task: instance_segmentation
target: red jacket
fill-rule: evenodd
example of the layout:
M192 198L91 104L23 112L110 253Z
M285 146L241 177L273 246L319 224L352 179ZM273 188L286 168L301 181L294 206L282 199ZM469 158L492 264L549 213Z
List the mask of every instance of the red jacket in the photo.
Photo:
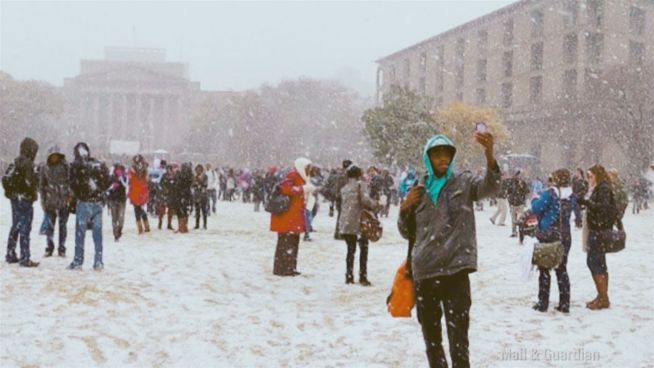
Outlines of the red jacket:
M149 200L148 178L147 174L140 178L131 167L128 174L129 176L129 192L128 196L131 203L135 206L141 206L146 204Z
M271 221L270 230L274 232L283 233L289 233L300 234L304 232L305 226L305 214L304 195L302 186L306 183L297 171L293 170L287 174L280 186L281 193L290 197L289 210L281 214L271 214Z

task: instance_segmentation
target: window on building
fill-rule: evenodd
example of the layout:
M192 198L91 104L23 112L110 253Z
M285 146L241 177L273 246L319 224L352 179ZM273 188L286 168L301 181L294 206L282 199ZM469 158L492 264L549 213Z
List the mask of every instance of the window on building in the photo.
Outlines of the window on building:
M570 33L572 34L568 34L564 37L563 52L563 58L564 63L569 64L576 63L577 59L578 47L578 36L574 33Z
M597 28L602 27L604 12L604 0L586 0L586 8L588 13L589 23L592 26Z
M630 30L632 34L641 35L644 33L646 15L645 10L634 6L630 7Z
M513 51L507 51L503 53L503 57L502 61L504 73L504 77L512 77L513 63Z
M513 88L512 83L503 83L501 88L502 92L502 107L506 108L510 108L512 104L512 90Z
M488 31L484 30L480 30L478 33L478 43L477 45L479 53L486 53L487 49L488 41Z
M568 0L564 3L563 18L564 26L567 30L575 27L577 23L578 11L578 7L577 0Z
M477 78L478 82L485 82L487 78L487 59L479 59L477 63Z
M629 61L633 65L642 66L644 61L644 52L645 54L644 44L641 42L630 41L629 45L630 57Z
M543 80L542 76L536 76L530 78L530 102L533 104L540 104L542 101L542 94Z
M566 99L575 99L577 96L577 73L576 69L573 69L564 71L563 80L563 94Z
M511 47L513 44L513 35L514 23L512 19L508 20L503 23L503 45L506 47Z
M476 91L476 104L479 105L485 105L486 103L486 90L483 88L478 88Z
M537 43L532 45L531 48L531 70L534 71L539 71L543 69L543 42L539 42Z
M530 13L530 18L532 26L531 29L531 33L532 37L538 37L543 35L544 31L544 14L543 10L535 10Z
M420 71L423 73L425 73L427 68L427 54L425 53L421 53L420 56L419 63L420 67Z
M593 65L597 65L601 62L603 49L603 33L586 33L586 50L587 60L588 64Z
M409 78L410 80L411 69L410 58L409 60L408 58L404 60L404 78L408 80Z

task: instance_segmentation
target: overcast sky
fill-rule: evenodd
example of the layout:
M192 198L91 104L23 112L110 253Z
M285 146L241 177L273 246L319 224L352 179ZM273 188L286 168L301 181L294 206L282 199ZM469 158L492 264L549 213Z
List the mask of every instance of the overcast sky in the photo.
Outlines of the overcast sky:
M373 94L376 66L374 60L514 2L510 1L360 2L89 2L13 2L0 0L0 69L19 79L41 79L60 86L64 78L78 75L80 59L103 59L105 46L131 46L165 48L168 60L189 63L191 80L200 82L204 90L243 90L302 76L317 78L348 77L363 90Z

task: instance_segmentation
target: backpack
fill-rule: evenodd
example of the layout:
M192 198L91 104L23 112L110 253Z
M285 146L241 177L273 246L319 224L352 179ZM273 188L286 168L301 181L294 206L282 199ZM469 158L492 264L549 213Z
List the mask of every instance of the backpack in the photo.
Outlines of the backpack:
M4 191L5 198L12 199L16 196L16 191L19 185L19 179L18 172L14 163L10 163L6 170L4 175L2 178L2 184Z
M281 182L276 184L271 191L270 197L264 208L269 213L278 215L288 211L290 204L290 198L280 192L280 188Z

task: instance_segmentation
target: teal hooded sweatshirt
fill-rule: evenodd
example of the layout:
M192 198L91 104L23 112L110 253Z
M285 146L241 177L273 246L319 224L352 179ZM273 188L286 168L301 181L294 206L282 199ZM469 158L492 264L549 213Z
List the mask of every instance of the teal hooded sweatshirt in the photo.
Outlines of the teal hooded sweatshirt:
M448 179L452 176L454 168L454 161L456 153L456 149L453 142L446 136L442 134L434 136L428 140L423 150L423 162L426 169L427 175L425 182L425 187L434 205L437 205L438 197L441 190L444 186ZM428 153L432 149L440 146L445 146L449 148L452 153L452 159L448 167L446 174L441 177L437 177L434 173Z

